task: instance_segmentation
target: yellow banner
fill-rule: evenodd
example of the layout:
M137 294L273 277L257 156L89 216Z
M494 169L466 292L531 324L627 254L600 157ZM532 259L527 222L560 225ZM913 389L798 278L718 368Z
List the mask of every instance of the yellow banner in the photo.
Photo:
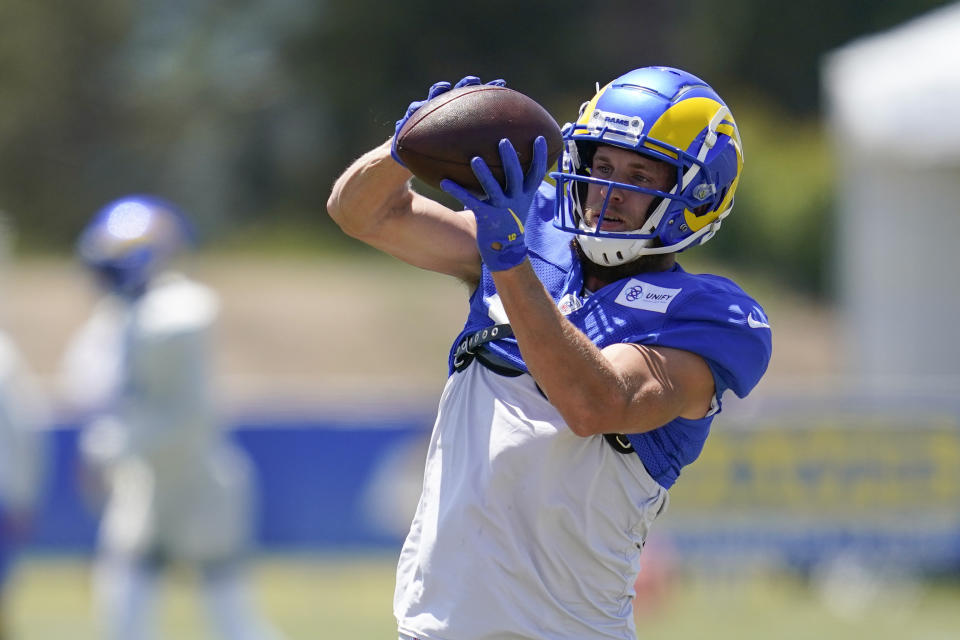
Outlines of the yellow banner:
M946 514L960 512L960 426L953 417L906 425L903 420L838 417L794 424L780 423L742 430L724 429L722 418L717 420L700 459L685 469L671 492L673 515L703 515L704 510L799 514L861 517L868 514L887 518L895 515L920 512Z

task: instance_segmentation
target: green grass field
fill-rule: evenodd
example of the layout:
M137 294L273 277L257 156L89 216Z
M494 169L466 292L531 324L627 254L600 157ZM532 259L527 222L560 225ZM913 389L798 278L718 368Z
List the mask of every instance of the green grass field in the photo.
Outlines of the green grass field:
M743 580L717 579L680 580L665 591L659 606L638 616L639 638L737 640L797 639L946 640L960 637L960 586L910 584L869 590L853 588L850 593L816 591L789 577ZM393 556L354 556L266 556L254 563L252 575L260 605L289 640L331 638L392 639L396 637L391 611ZM86 561L72 557L28 557L21 563L9 596L14 640L93 640L99 636L92 611ZM195 640L210 638L194 595L192 575L184 570L171 575L161 609L164 639Z

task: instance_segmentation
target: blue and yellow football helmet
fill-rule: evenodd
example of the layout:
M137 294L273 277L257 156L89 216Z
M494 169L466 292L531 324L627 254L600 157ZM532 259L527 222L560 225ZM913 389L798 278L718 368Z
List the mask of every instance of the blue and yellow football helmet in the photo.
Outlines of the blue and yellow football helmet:
M581 107L578 120L563 127L564 146L557 172L549 174L556 181L557 203L554 226L577 235L579 244L589 259L600 265L620 265L643 255L678 252L706 241L716 233L722 221L731 211L743 163L743 157L739 131L730 111L718 94L705 82L689 73L668 67L647 67L632 71L612 81ZM589 173L596 146L605 144L628 149L676 167L676 183L669 192L595 178ZM644 224L634 232L599 231L613 188L649 193L657 197ZM606 185L607 197L595 228L586 224L581 205L587 183Z
M100 282L106 289L126 298L135 298L144 292L151 279L164 268L172 257L191 243L192 230L181 212L171 203L153 196L133 195L120 198L108 204L96 213L81 233L77 242L77 254L80 260L94 272Z

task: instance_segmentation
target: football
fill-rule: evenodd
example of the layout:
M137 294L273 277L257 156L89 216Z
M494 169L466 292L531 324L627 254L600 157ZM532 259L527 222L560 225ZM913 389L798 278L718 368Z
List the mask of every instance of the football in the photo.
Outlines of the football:
M473 85L447 91L434 98L415 111L397 134L396 143L397 154L416 177L438 190L443 179L450 179L472 192L483 193L470 167L470 160L476 156L482 157L500 184L504 185L504 174L498 148L501 139L509 138L515 149L525 172L530 166L533 142L538 135L546 137L548 152L548 168L557 160L562 146L560 128L552 116L539 104L524 94L508 88L490 85Z

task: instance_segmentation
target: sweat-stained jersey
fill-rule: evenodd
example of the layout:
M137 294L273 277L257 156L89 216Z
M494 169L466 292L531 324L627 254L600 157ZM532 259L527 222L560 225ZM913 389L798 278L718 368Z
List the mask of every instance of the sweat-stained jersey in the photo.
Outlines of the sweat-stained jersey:
M650 474L665 488L670 488L684 466L694 461L702 450L714 414L720 411L723 392L729 388L739 397L745 397L765 373L771 354L771 332L764 310L735 283L719 276L687 273L678 264L670 271L645 273L611 284L584 297L582 268L571 243L571 235L552 226L555 192L549 184L543 183L526 220L526 242L533 269L568 320L587 335L600 349L615 343L630 343L677 348L703 356L714 376L716 393L712 414L700 420L676 419L654 431L627 436ZM471 297L469 316L451 351L450 366L453 372L454 351L464 336L494 324L508 323L489 271L484 267L481 283ZM526 370L514 337L489 342L485 348L518 368ZM603 430L611 434L622 430L613 423Z

